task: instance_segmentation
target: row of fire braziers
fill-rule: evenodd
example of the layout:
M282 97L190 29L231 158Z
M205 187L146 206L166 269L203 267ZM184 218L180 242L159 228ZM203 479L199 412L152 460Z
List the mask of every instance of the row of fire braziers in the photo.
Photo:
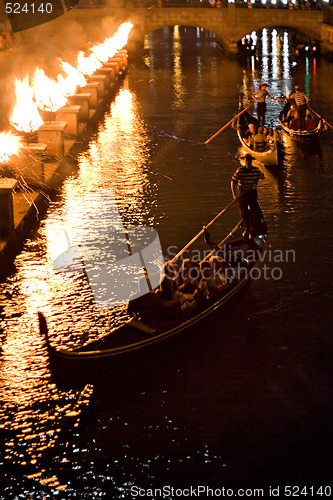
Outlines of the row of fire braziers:
M22 139L23 145L17 155L13 155L7 163L6 167L18 172L28 183L44 182L43 173L42 165L44 156L62 158L66 152L65 147L65 138L74 141L94 114L98 106L105 98L116 83L118 78L125 70L127 66L127 51L122 49L92 75L86 77L87 84L83 87L77 89L76 93L68 98L66 105L54 112L42 111L40 113L45 123L33 134L26 134Z
M13 199L13 192L17 187L26 185L38 188L47 182L46 164L52 163L57 164L65 155L70 147L76 140L95 113L98 106L103 102L126 69L128 56L127 50L120 50L92 75L86 77L87 84L83 87L77 89L76 93L68 98L66 105L54 112L40 111L44 124L35 132L21 136L21 147L17 154L11 156L8 162L0 166L0 230L3 236L12 230L14 226Z

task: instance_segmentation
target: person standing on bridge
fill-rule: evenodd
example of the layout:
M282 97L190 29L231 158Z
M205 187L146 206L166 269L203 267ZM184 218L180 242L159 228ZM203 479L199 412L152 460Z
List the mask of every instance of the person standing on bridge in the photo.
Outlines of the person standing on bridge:
M258 125L263 125L263 127L265 123L266 101L266 96L273 100L277 101L279 100L273 97L272 97L266 89L267 89L267 84L263 82L262 81L260 89L258 89L252 94L252 98L256 100L257 102L257 107Z

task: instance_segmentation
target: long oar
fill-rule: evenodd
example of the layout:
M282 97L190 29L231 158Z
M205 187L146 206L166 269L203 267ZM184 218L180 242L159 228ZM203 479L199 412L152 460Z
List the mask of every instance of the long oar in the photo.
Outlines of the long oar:
M327 125L333 130L333 126L329 123L323 118L322 117L322 116L317 113L311 108L308 109L312 112L318 117L322 119L323 119L324 123Z
M182 253L186 250L204 233L204 229L202 229L199 233L188 242L186 246L175 255L169 262L171 263L178 259ZM204 227L208 228L210 226L221 216L239 199L239 197L243 195L243 192L242 194L237 196L217 215Z
M250 108L253 104L252 102L250 105L245 108L236 115L228 122L221 128L212 136L203 143L203 144L207 144L219 134L233 122L233 120L240 116L242 114Z
M218 249L220 249L223 247L224 243L226 243L241 226L243 223L243 221L241 219L236 225L221 242L217 245ZM212 250L200 263L209 259L217 250L217 248L216 248Z

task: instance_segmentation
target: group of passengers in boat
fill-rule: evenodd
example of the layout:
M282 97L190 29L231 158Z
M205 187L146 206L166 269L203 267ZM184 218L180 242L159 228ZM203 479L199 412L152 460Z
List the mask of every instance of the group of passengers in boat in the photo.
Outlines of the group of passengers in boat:
M248 146L255 151L259 152L263 152L269 149L271 144L274 142L274 133L277 134L277 133L273 128L269 128L266 126L259 125L258 128L255 123L249 123L248 129L244 132L244 139Z
M211 304L220 298L225 292L227 286L231 284L232 278L228 277L228 269L231 264L219 256L215 255L206 260L199 262L188 259L184 259L178 272L170 261L165 263L162 270L160 284L158 288L135 299L130 302L129 309L130 314L137 313L143 321L163 326L163 322L168 323L176 323L187 319L194 315L197 311Z
M254 151L258 152L262 152L270 150L272 144L274 143L275 139L279 140L279 134L275 128L264 126L266 125L259 125L256 119L248 115L247 121L248 125L245 131L238 127L235 120L233 122L232 127L239 130L246 144Z
M284 123L286 124L289 129L296 131L301 130L298 115L297 113L296 106L292 105L291 106L284 119ZM304 129L301 129L303 130L313 130L317 128L317 124L316 122L309 111L307 111L304 123Z

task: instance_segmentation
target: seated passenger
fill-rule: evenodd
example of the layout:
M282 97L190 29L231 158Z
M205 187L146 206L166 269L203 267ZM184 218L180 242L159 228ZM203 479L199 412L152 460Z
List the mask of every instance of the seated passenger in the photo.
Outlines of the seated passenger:
M299 128L298 118L294 117L295 118L292 118L289 124L289 128L292 130L296 131L300 129Z
M269 128L268 131L267 135L266 136L266 140L270 143L274 142L274 132L273 128Z
M138 285L138 293L130 301L128 305L128 315L137 315L145 322L151 324L167 322L176 323L181 321L181 303L177 300L164 300L160 297L155 292L151 291L144 293L146 286L144 286L145 279L140 278Z
M268 144L268 142L263 134L263 126L259 126L257 134L254 135L253 140L253 146L254 150L260 152L265 150Z
M253 137L256 133L256 128L255 124L251 123L248 125L248 129L245 131L244 136L245 141L248 142L249 142L252 135Z
M307 113L305 123L305 129L308 130L313 130L317 128L317 124L313 118L312 117L310 113Z
M183 293L178 290L177 283L178 274L176 270L173 265L168 262L162 267L162 273L163 277L160 284L159 288L155 292L162 300L167 301L174 300L179 301L181 305L187 301L192 299L192 295Z
M286 121L288 128L292 119L297 117L297 113L296 108L294 105L291 105L289 110L286 116L285 121L285 123Z
M212 256L209 260L212 269L213 277L215 280L218 295L222 295L225 291L227 283L227 278L226 274L229 267L230 269L230 263L226 261L222 258L218 256Z
M215 299L217 295L217 285L215 280L213 276L212 269L208 261L202 261L200 264L200 271L201 277L198 285L198 289L194 293L193 297L198 303L202 305L210 301Z
M168 262L163 265L161 273L162 277L159 288L155 291L157 295L164 300L175 300L175 293L177 289L176 278L177 280L177 272L173 265Z
M198 287L198 281L200 278L200 267L198 262L192 261L188 258L183 260L181 267L178 274L177 287L178 285L178 291L187 294L193 294Z

